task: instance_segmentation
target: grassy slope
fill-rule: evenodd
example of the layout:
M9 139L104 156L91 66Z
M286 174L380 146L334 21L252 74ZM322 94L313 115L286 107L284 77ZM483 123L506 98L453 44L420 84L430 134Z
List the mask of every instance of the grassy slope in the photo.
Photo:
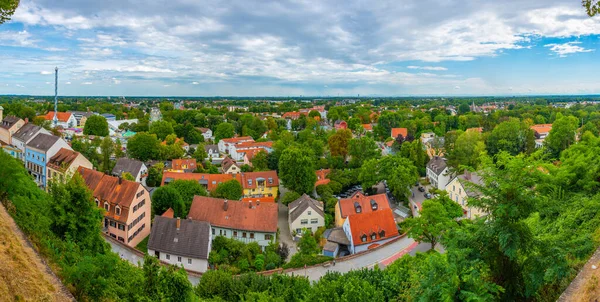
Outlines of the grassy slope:
M0 294L0 300L7 298L7 300L48 301L69 301L69 297L61 291L60 281L46 271L46 267L41 261L38 255L26 243L17 228L13 220L8 214L2 205L0 205Z

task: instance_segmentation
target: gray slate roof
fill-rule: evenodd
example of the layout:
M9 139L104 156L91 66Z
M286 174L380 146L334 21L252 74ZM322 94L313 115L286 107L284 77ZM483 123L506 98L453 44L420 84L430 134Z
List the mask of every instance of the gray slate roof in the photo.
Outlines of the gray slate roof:
M214 153L218 153L218 145L205 145L205 150L208 154L210 149Z
M304 211L310 207L318 214L324 218L324 215L322 207L319 201L314 200L304 193L302 196L288 205L289 211L289 215L290 221L295 221Z
M477 197L481 195L481 193L476 190L476 189L471 186L474 185L480 185L478 186L484 185L483 178L478 174L474 172L466 172L462 174L457 176L458 179L463 186L465 190L465 191L469 197ZM472 183L472 185L466 184L465 186L465 183Z
M17 139L21 141L26 142L30 139L34 137L33 136L38 134L38 132L43 128L41 127L31 123L27 123L22 127L13 135L13 139Z
M6 129L10 129L13 126L18 122L19 122L20 118L13 116L7 116L1 121L0 126L1 127Z
M199 259L208 259L209 253L210 235L211 227L208 222L185 219L180 219L180 227L178 231L176 225L178 219L159 216L155 216L150 235L147 247L152 250L175 255Z
M350 241L341 227L337 227L337 228L328 229L322 234L323 238L327 239L328 242L332 242L337 243L344 245L350 245Z
M125 172L129 172L133 177L137 177L137 176L141 169L143 164L142 162L134 159L124 158L119 158L115 166L112 171L112 174L118 176Z
M60 138L57 136L41 133L40 133L32 139L27 145L27 147L32 148L34 148L44 152L51 148Z
M427 168L433 171L438 176L446 169L447 165L445 158L437 156L435 156L427 163Z

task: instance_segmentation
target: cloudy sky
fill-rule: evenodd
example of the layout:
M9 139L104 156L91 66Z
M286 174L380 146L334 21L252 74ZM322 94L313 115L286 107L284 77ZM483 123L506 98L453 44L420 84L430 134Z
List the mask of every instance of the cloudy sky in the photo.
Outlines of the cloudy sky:
M59 66L59 91L60 95L197 96L394 95L505 95L528 94L600 94L600 17L588 18L578 0L440 0L344 1L160 0L98 0L22 0L13 20L0 26L0 94L53 94L53 66Z

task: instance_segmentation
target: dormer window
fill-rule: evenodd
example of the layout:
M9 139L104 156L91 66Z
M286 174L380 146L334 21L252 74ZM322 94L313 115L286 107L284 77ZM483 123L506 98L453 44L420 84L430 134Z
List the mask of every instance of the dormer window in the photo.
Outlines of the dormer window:
M361 237L361 241L364 242L368 241L367 240L367 236L363 234Z
M104 204L104 208L108 213L110 208L109 203L105 202Z
M268 178L269 184L273 184L273 178Z
M371 237L371 240L376 240L377 234L374 232L373 232L370 237Z
M248 185L251 186L252 186L252 179L249 179L248 181Z
M354 203L355 211L356 213L360 213L362 212L362 208L360 204L357 202Z
M117 215L121 215L121 210L119 206L118 205L115 209L115 214Z
M384 238L385 236L385 231L383 230L382 229L379 233L380 238Z
M370 202L372 210L375 211L378 209L378 205L376 201L372 199L371 198Z
M98 208L100 206L100 202L99 202L98 198L95 198L95 201Z

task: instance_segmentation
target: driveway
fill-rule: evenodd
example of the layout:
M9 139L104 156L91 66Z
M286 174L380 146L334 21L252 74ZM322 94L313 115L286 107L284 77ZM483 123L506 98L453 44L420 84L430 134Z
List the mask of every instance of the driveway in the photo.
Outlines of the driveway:
M411 189L411 193L412 191L411 197L408 199L411 201L410 208L413 214L413 216L418 217L419 213L418 214L419 209L415 209L414 205L421 206L424 200L426 200L426 199L423 192L418 191L418 186L412 186ZM429 192L430 186L431 185L426 185L425 188L425 192Z
M285 261L289 261L293 255L297 252L297 247L296 242L293 241L288 222L288 207L279 202L278 205L278 217L279 239L280 243L286 243L289 249L288 257ZM279 191L282 198L287 191L287 189L280 185Z
M335 266L331 265L327 266L317 266L286 273L288 275L305 276L311 281L317 281L329 271L335 272L346 273L352 270L358 270L364 268L372 268L376 265L383 268L407 253L413 255L417 252L422 252L427 250L431 247L429 243L419 244L412 239L407 237L405 237L395 242L368 253L364 254L348 260L337 262Z

